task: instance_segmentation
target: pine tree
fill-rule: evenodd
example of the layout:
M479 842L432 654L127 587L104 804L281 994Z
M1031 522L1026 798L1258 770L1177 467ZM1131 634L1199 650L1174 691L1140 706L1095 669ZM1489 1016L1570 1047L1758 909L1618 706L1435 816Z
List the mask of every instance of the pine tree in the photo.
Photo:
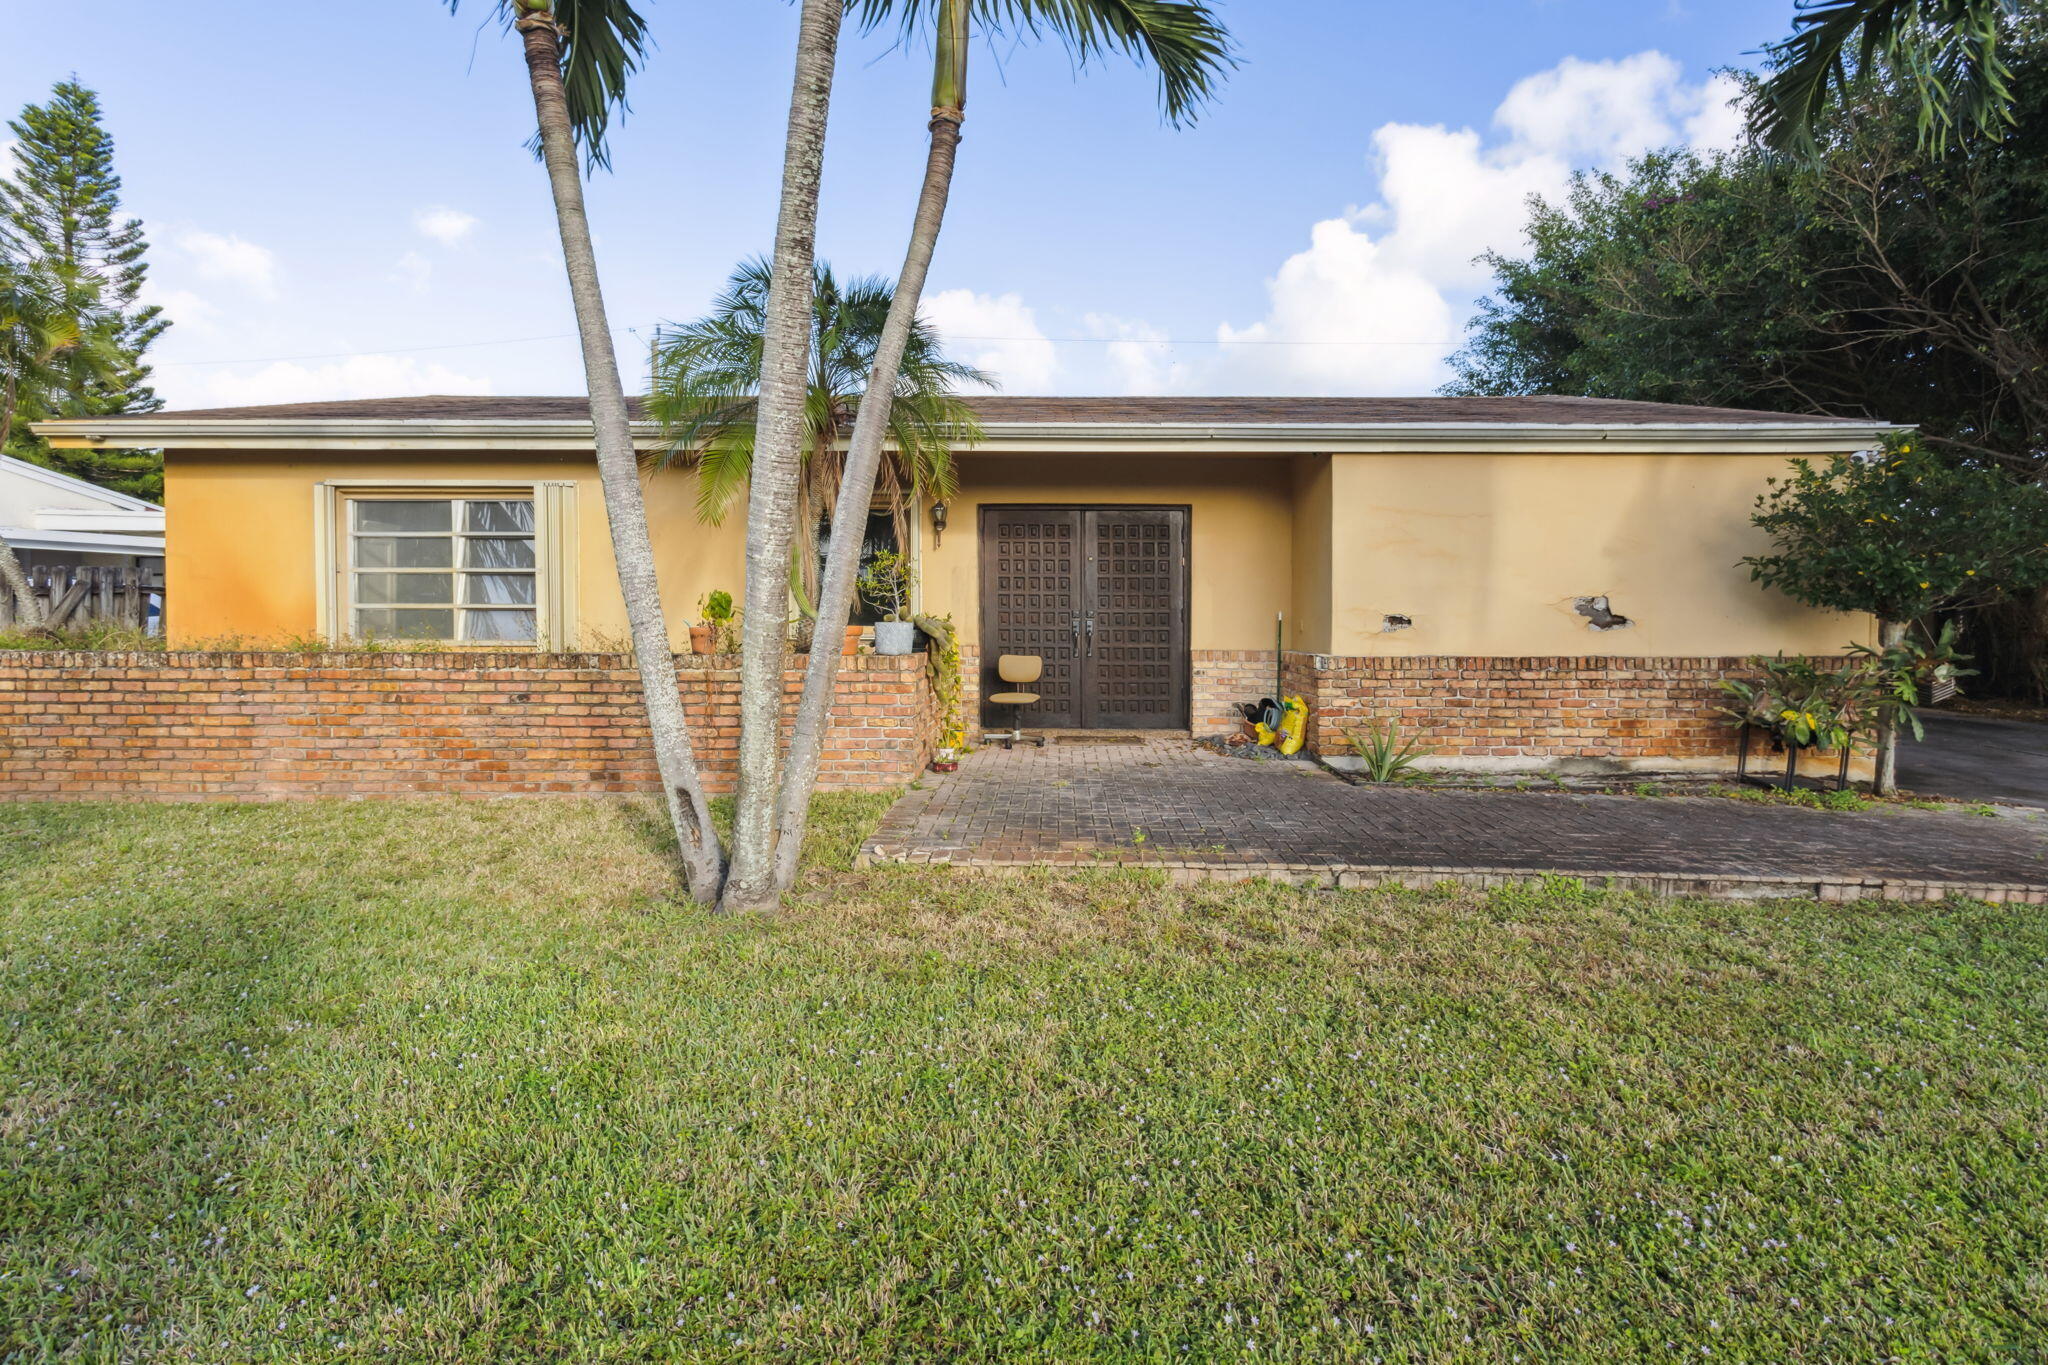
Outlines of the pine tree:
M31 264L68 285L67 292L82 300L75 327L82 342L61 356L51 383L24 394L6 452L113 489L155 500L162 496L162 456L156 451L56 451L27 430L26 423L40 418L98 416L155 411L163 405L149 383L151 370L143 354L170 324L159 307L141 303L147 245L141 220L120 217L120 178L113 169L114 142L103 126L97 95L73 79L57 83L47 104L30 104L8 126L16 141L11 180L0 181L0 253Z

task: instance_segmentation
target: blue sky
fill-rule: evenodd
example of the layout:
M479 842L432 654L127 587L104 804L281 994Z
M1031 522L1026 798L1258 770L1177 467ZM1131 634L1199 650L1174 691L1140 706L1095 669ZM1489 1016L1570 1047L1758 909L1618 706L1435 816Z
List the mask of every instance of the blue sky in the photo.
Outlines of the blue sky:
M966 142L928 305L956 353L1001 372L1008 392L1400 393L1433 389L1485 277L1467 263L1480 249L1516 247L1525 194L1556 192L1570 168L1607 165L1656 143L1722 144L1733 132L1715 69L1744 66L1789 23L1791 0L1442 0L1432 7L1361 0L1218 0L1245 59L1219 101L1188 131L1162 124L1150 75L1114 60L1077 75L1063 52L995 40L976 47ZM213 4L169 22L162 0L73 0L62 6L15 7L0 60L0 105L11 111L72 72L103 95L131 210L150 227L155 295L178 322L157 349L159 390L176 406L433 392L576 392L581 383L543 176L523 148L532 117L517 50L473 0L453 19L436 0ZM590 186L601 266L629 372L649 324L700 314L736 260L763 249L771 236L795 11L781 0L644 0L659 43L614 145L614 170ZM844 274L895 269L921 164L929 60L880 36L850 36L841 58L821 222L822 253Z

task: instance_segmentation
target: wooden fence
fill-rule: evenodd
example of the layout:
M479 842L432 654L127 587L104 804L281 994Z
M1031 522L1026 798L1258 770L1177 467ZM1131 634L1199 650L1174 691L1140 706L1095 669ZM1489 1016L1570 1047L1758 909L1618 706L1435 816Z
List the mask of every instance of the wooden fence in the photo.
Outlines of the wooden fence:
M31 591L43 609L46 629L75 629L98 621L144 630L161 621L165 590L162 572L99 566L62 567L38 566L27 571ZM21 625L13 594L0 585L0 632Z

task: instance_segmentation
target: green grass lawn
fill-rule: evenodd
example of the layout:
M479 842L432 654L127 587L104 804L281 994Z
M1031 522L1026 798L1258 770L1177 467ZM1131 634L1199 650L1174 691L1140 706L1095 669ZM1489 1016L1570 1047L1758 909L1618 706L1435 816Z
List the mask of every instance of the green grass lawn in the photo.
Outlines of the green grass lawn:
M798 900L779 916L720 921L676 900L647 809L601 802L0 807L0 1360L1455 1360L2040 1361L2048 1344L2048 930L2038 909L1664 902L1556 885L1511 893L1318 893L1262 885L1177 889L1137 872L986 879L939 869L845 870L879 800L828 801L824 849Z

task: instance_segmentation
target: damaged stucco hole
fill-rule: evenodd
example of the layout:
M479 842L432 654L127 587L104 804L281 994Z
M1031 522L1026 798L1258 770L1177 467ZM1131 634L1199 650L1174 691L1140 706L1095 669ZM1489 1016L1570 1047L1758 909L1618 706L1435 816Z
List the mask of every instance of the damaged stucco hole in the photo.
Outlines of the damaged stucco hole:
M1580 615L1587 618L1592 629L1601 631L1627 628L1634 624L1630 618L1615 613L1611 610L1608 597L1602 596L1575 598L1574 609Z
M1398 614L1388 614L1383 617L1382 632L1392 632L1409 629L1413 624L1412 618L1406 615Z

